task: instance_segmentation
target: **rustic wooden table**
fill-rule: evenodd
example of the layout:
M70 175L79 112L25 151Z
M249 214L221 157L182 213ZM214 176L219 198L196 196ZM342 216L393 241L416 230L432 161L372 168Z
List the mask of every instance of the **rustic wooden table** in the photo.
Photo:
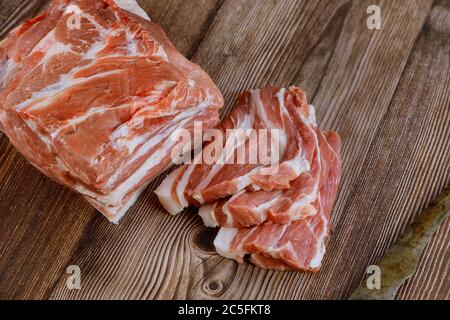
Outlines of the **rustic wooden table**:
M413 219L450 181L450 1L434 0L224 0L141 0L141 4L154 20L162 25L182 52L204 68L214 79L224 94L229 108L237 94L245 89L267 85L299 85L307 90L310 99L317 107L321 127L338 131L343 137L344 175L332 222L333 228L323 269L319 274L287 272L283 273L258 269L249 264L238 265L215 254L212 245L214 230L205 229L193 211L176 217L164 213L152 191L162 178L155 181L119 226L111 225L79 196L57 185L39 173L14 150L4 135L0 139L0 298L57 299L104 299L108 298L159 299L327 299L347 298L365 276L366 267L377 262ZM446 221L427 248L416 274L400 290L397 299L450 299L449 262L450 221ZM36 14L49 1L41 0L0 0L0 37L4 37L17 23ZM79 265L82 276L82 290L68 290L66 268L70 265ZM381 6L382 30L369 30L366 22L370 3Z

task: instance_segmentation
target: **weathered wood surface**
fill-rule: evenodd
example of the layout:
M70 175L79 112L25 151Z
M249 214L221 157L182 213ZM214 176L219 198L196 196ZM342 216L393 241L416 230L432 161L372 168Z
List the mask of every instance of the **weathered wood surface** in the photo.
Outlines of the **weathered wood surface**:
M161 24L181 51L205 68L223 91L229 108L239 91L268 84L284 85L299 84L308 91L310 100L317 106L321 126L341 132L344 140L344 177L333 217L333 228L323 269L319 274L283 273L258 269L248 264L239 265L216 255L212 247L214 231L203 227L193 210L175 218L164 213L152 191L162 178L156 180L118 227L109 224L78 196L57 185L38 173L11 147L4 135L0 139L0 298L62 299L115 298L154 299L188 298L195 299L304 299L347 298L364 277L366 267L379 261L387 249L413 219L450 181L450 1L415 0L376 1L324 0L188 0L140 0L142 5L154 20ZM417 273L399 292L398 299L449 299L450 285L448 281L450 224L447 220L426 250ZM25 17L34 15L47 1L0 1L1 36ZM377 2L382 9L383 30L368 30L366 7ZM82 272L82 290L66 289L66 268L70 265L79 265Z

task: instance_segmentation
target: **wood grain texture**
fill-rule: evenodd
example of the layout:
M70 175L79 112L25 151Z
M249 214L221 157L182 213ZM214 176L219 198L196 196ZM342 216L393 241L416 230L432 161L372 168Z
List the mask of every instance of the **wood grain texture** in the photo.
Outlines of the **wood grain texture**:
M398 183L403 185L404 190L398 191L412 196L405 200L410 203L411 213L410 217L403 211L404 219L411 220L415 212L419 212L441 190L446 186L450 185L450 67L450 1L438 1L434 6L420 39L416 45L406 71L391 109L393 111L402 106L421 105L420 111L408 116L413 118L414 125L403 123L397 126L409 127L408 131L415 136L416 143L409 146L409 164L402 160L404 169L410 172L418 172L418 176L396 174L399 179L404 179ZM450 299L450 221L446 220L428 246L421 260L419 268L416 273L403 287L396 297L400 299ZM404 136L403 141L410 141L409 136ZM414 149L422 150L415 154ZM397 206L397 212L402 209ZM416 194L416 199L411 198Z
M261 270L249 264L238 265L215 254L211 243L216 231L204 228L192 209L175 218L164 213L152 191L164 176L154 182L118 227L109 224L78 197L52 183L32 169L9 145L3 136L0 143L0 298L103 299L109 298L126 299L326 299L346 298L364 277L366 267L377 262L415 216L450 180L450 135L448 11L449 1L437 1L433 8L431 0L362 1L338 0L303 1L279 0L174 1L140 1L152 18L163 25L177 46L208 72L220 87L227 101L226 113L239 92L264 85L300 85L308 91L310 100L317 106L321 126L339 131L344 139L344 177L333 217L333 228L323 269L319 274L310 274ZM399 292L400 299L448 298L449 225L448 221L434 238L422 259L420 270ZM367 6L378 2L382 9L383 29L372 31L366 27ZM65 268L69 265L79 265L82 272L82 290L67 290Z
M168 0L164 1L158 0L138 0L139 3L143 9L147 11L151 19L159 22L166 31L170 39L176 39L177 49L186 56L190 58L195 51L224 0L191 0L187 1L173 0Z

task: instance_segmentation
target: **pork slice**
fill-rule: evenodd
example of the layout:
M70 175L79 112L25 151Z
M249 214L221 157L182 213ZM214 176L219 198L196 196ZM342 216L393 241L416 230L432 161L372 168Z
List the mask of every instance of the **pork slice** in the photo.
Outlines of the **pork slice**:
M189 193L199 204L210 203L216 200L230 196L248 187L266 190L272 190L290 188L289 183L302 173L309 170L313 151L312 135L307 136L309 132L298 127L313 126L310 123L306 124L300 120L299 114L309 112L304 93L294 88L289 90L274 88L262 88L264 89L251 91L243 102L239 102L237 108L244 103L250 117L254 119L252 129L256 130L258 139L251 140L251 134L246 138L245 149L246 155L244 163L229 164L222 162L214 165L210 170L200 170L207 173L201 177L196 184L195 180L191 183L196 186ZM275 163L267 164L262 162L260 158L255 159L262 146L259 136L260 129L266 129L269 133L275 130L280 134L274 138L278 140L280 156L276 159ZM270 133L267 138L273 138ZM252 159L257 161L252 165ZM256 140L259 145L254 145Z
M213 204L208 204L201 207L199 212L206 226L211 227L231 227L240 228L249 227L260 224L266 221L270 221L281 224L286 224L316 214L316 209L313 204L317 200L318 194L318 179L316 180L308 173L304 173L291 184L291 189L268 191L258 191L254 192L245 190L235 195L228 200L219 201Z
M159 26L153 23L134 0L54 0L45 13L27 22L12 32L0 45L0 127L20 152L45 174L82 194L112 221L116 222L136 200L139 194L152 179L172 165L171 153L181 146L170 138L174 131L183 129L193 133L194 121L202 121L204 130L219 123L219 110L224 102L219 91L206 73L179 53Z
M340 155L340 137L333 132L325 134L319 132L318 139L321 151L321 157L323 165L319 190L319 197L314 204L317 214L286 224L279 224L268 222L249 228L221 228L215 242L218 253L241 262L246 254L250 254L253 262L262 267L282 270L291 269L302 271L319 271L325 251L325 244L330 228L330 214L336 196L341 174Z
M296 179L290 183L290 188L285 190L259 191L252 191L244 190L234 195L228 200L222 201L212 206L208 205L200 209L201 215L206 225L210 227L215 227L219 226L240 228L258 225L266 221L270 221L280 224L286 224L316 214L316 207L313 205L319 196L319 185L323 168L322 167L321 154L317 138L314 137L315 144L313 161L311 165L311 170L303 173ZM320 129L316 129L316 131L320 134ZM215 220L215 225L210 222Z
M239 97L235 106L230 114L221 124L218 129L226 138L223 142L222 152L217 155L213 163L190 164L190 170L184 169L174 174L184 175L175 179L171 176L169 181L164 182L157 191L162 203L178 203L177 198L184 197L183 206L169 208L172 213L179 212L189 203L196 206L211 203L234 195L245 189L271 191L289 189L291 182L298 178L302 173L310 171L314 150L314 132L316 125L315 121L314 108L307 105L305 95L300 89L293 87L288 89L268 88L247 92ZM267 133L269 154L278 147L279 155L269 163L262 161L259 151L263 146L263 133ZM183 192L175 184L179 181L188 181ZM207 145L200 158L204 160L209 153ZM240 159L239 152L243 155Z
M250 259L251 262L257 266L264 269L268 269L280 271L293 270L296 270L286 263L285 263L281 260L272 258L270 255L260 254L251 254Z

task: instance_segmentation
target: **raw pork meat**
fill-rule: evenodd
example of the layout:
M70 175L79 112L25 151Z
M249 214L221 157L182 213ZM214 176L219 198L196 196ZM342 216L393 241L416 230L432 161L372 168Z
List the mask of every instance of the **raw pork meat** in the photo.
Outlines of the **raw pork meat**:
M320 130L314 127L314 124L307 124L307 120L299 114L299 123L304 124L298 127L308 133L304 135L313 142L312 148L307 149L313 151L313 158L310 164L310 170L301 173L299 177L291 181L289 185L283 190L273 190L269 191L263 190L255 191L244 190L237 193L227 200L218 201L213 204L206 204L201 207L199 213L207 227L218 227L216 226L242 228L261 224L266 221L270 221L280 224L284 224L316 214L316 208L313 204L319 198L319 188L321 176L324 171L319 143L316 135L321 134ZM267 181L272 180L268 176Z
M308 105L304 93L296 87L287 89L266 88L249 92L242 95L231 113L219 127L222 133L225 129L248 128L278 129L284 133L279 136L281 153L278 171L274 164L267 166L258 162L252 165L248 163L240 164L223 163L208 165L195 163L182 166L169 175L156 192L161 202L170 213L174 214L179 212L188 205L200 206L199 213L207 227L222 227L214 243L219 254L240 262L249 254L252 262L261 267L281 270L292 269L296 270L317 271L320 267L325 251L325 241L328 235L331 210L336 196L341 174L340 152L341 144L340 136L333 132L324 133L317 127L314 108ZM247 162L255 153L256 147L260 147L260 140L254 141L244 135L240 144L249 144L246 155ZM206 146L199 157L203 158L207 150ZM227 134L227 141L231 135Z
M315 124L314 109L307 105L305 95L300 89L293 87L288 90L268 87L258 90L247 92L240 96L230 115L224 120L218 128L225 138L223 144L223 152L217 156L218 161L211 164L205 163L199 164L193 163L180 168L173 172L163 183L156 192L162 204L170 213L175 214L180 212L190 204L198 206L231 196L244 190L255 190L272 191L290 188L290 183L295 180L303 173L310 171L314 150L314 128ZM266 147L270 156L275 149L277 155L269 162L261 160L259 150L262 146L260 138L270 141ZM244 154L245 161L238 162L238 151L241 146ZM201 153L200 158L205 159L205 155ZM227 135L229 129L235 130ZM207 153L208 147L202 152ZM277 137L272 133L278 132Z
M20 152L44 174L80 193L112 222L118 222L153 178L172 165L171 152L180 145L168 137L178 129L194 130L194 121L202 121L204 129L216 126L219 121L218 110L223 106L223 98L213 82L201 68L185 59L170 42L161 28L149 20L145 12L132 0L54 0L46 13L24 23L0 43L0 128Z
M283 270L290 269L301 271L319 271L325 251L325 241L328 236L330 228L330 216L340 179L341 174L340 155L340 148L341 142L339 136L333 132L324 134L319 131L317 135L320 147L320 156L322 169L319 186L319 195L313 205L316 209L316 213L303 219L297 220L287 224L279 224L268 222L249 228L221 228L214 242L217 252L225 257L234 259L241 262L246 254L250 254L252 263L264 268Z

